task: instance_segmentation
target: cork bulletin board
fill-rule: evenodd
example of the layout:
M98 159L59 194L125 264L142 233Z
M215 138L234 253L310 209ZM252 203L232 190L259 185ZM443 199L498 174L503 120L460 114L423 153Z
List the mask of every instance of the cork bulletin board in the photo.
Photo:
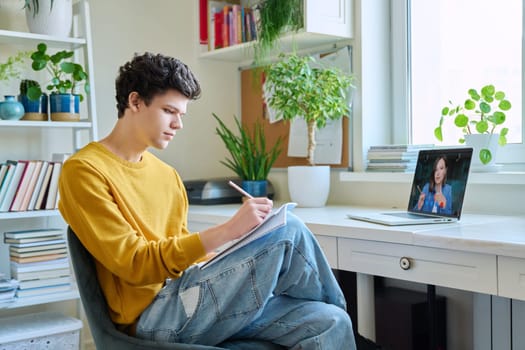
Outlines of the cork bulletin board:
M247 127L251 133L256 122L260 122L265 130L267 145L273 145L281 135L282 139L282 152L274 164L275 168L283 168L295 165L308 165L306 158L294 157L288 157L287 153L290 123L281 121L276 123L270 123L265 117L265 107L262 89L262 69L253 68L255 69L246 69L241 71L241 118L243 126ZM343 121L342 158L340 164L331 164L331 167L340 168L348 168L349 164L349 148L348 144L349 140L349 119L345 117L341 120Z

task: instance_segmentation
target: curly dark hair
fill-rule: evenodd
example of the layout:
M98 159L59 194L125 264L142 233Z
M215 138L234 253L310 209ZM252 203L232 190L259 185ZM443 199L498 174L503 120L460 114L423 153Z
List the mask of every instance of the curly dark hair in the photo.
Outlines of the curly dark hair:
M135 54L134 58L119 68L119 73L115 81L118 118L122 117L126 108L129 107L128 102L128 97L131 92L137 92L146 104L149 105L154 97L165 92L170 89L176 90L188 98L194 100L199 98L201 93L200 84L187 65L175 58L159 54L154 54L147 52L141 55Z

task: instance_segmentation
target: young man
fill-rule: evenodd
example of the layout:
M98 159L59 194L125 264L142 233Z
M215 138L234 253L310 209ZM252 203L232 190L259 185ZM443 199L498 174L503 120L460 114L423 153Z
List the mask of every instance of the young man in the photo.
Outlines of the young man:
M149 147L165 149L181 127L189 100L197 99L201 93L199 83L186 65L174 58L146 53L135 57L120 68L116 83L118 120L110 134L98 142L92 142L68 159L63 168L59 188L61 197L59 207L63 217L96 260L97 276L109 306L112 319L121 330L138 337L163 341L215 345L238 339L261 340L293 349L356 349L349 315L345 311L344 297L318 244L307 227L291 214L287 225L240 249L202 271L195 263L204 260L220 246L239 237L261 222L272 209L272 201L267 198L248 199L230 219L222 224L200 232L189 232L187 225L188 202L182 181L175 170L148 152Z

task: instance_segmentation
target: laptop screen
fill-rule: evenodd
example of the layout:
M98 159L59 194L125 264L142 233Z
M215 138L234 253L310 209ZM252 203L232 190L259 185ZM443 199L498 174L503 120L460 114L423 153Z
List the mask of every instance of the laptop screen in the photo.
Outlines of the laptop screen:
M450 148L448 149L441 149L421 150L419 153L410 195L408 210L409 212L422 213L456 218L460 218L469 171L472 154L472 148Z

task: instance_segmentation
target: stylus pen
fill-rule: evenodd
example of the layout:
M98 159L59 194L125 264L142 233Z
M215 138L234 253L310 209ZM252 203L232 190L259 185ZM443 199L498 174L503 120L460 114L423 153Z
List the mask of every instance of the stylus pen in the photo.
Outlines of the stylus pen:
M227 183L234 188L239 192L245 196L249 198L254 198L254 197L244 190L239 186L231 180Z

